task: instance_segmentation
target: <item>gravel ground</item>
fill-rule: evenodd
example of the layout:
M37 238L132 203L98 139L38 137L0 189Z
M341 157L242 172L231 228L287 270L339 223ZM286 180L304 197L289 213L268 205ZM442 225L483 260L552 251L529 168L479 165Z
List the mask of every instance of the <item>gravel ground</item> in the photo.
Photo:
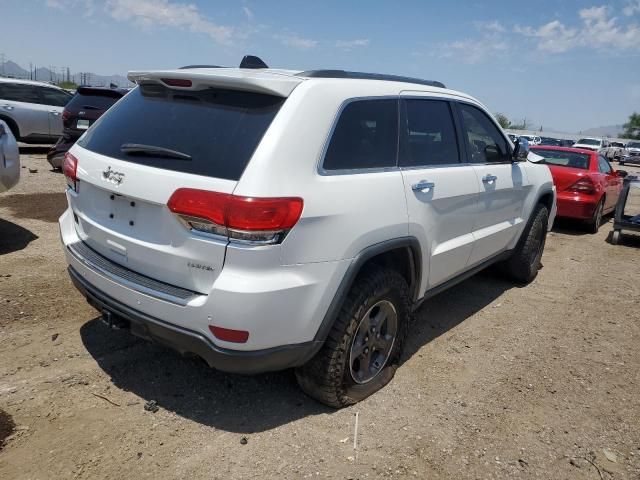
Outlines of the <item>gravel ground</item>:
M383 391L353 407L335 412L307 398L296 387L292 371L246 378L213 371L197 360L182 358L171 351L104 327L67 277L55 219L65 208L63 176L50 171L41 150L23 149L23 178L17 188L0 196L0 413L0 432L10 433L0 454L0 479L141 478L167 479L292 478L497 478L640 479L640 282L640 237L628 237L619 247L608 244L611 221L596 236L583 233L577 223L561 222L549 237L540 274L532 284L521 289L489 273L482 273L425 303L418 312L405 358L394 379ZM359 421L357 449L353 445L356 413ZM152 399L160 408L155 412L143 408Z

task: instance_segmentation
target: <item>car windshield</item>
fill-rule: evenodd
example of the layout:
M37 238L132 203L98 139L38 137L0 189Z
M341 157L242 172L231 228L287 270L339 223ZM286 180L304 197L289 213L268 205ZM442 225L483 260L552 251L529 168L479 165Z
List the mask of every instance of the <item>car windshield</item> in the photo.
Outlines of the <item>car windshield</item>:
M589 163L590 155L581 153L556 150L551 150L535 148L533 151L544 158L544 161L539 163L545 163L551 165L574 168L585 169L589 169Z
M576 142L577 144L590 145L600 145L601 141L599 140L586 138L582 138L584 139L581 139Z

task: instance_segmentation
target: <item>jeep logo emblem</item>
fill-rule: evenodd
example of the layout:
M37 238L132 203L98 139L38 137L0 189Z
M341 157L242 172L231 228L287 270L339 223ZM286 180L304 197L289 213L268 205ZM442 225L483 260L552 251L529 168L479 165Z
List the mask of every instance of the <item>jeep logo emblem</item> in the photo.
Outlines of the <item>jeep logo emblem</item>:
M106 170L102 172L102 178L107 181L116 185L120 185L124 180L125 174L120 172L115 171L109 166Z

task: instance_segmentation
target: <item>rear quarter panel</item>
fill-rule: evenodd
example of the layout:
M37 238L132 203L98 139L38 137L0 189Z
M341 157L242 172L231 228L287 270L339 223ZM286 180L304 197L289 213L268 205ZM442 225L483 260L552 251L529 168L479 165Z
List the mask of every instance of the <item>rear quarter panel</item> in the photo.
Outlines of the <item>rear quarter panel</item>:
M402 176L399 170L369 173L323 175L319 173L318 166L331 130L340 108L346 98L363 97L358 82L327 81L303 83L295 89L272 124L240 180L234 194L250 196L296 196L304 198L304 209L301 219L288 235L281 247L281 260L284 265L303 263L334 261L352 258L365 248L386 240L406 236L408 232L408 221ZM389 95L389 86L381 85L378 91L375 85L369 88L366 96Z

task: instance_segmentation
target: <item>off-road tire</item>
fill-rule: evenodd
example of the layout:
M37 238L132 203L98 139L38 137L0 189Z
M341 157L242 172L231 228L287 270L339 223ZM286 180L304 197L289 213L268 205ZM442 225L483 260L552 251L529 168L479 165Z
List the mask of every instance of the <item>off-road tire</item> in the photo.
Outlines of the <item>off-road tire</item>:
M547 207L542 204L538 204L535 208L528 224L510 258L502 264L502 269L509 277L518 282L526 284L534 280L541 266L541 259L546 240L549 213Z
M322 348L309 362L296 370L297 383L306 394L324 404L334 408L341 408L355 403L371 395L386 385L393 378L402 349L410 319L410 298L408 286L404 278L394 270L372 266L360 273L345 300ZM390 353L384 366L376 376L366 383L358 385L352 377L349 361L352 342L361 320L371 307L382 300L388 300L393 306L397 314L397 333Z
M592 219L586 222L586 230L592 234L596 234L599 230L602 224L602 219L604 215L604 197L598 203L594 212Z

